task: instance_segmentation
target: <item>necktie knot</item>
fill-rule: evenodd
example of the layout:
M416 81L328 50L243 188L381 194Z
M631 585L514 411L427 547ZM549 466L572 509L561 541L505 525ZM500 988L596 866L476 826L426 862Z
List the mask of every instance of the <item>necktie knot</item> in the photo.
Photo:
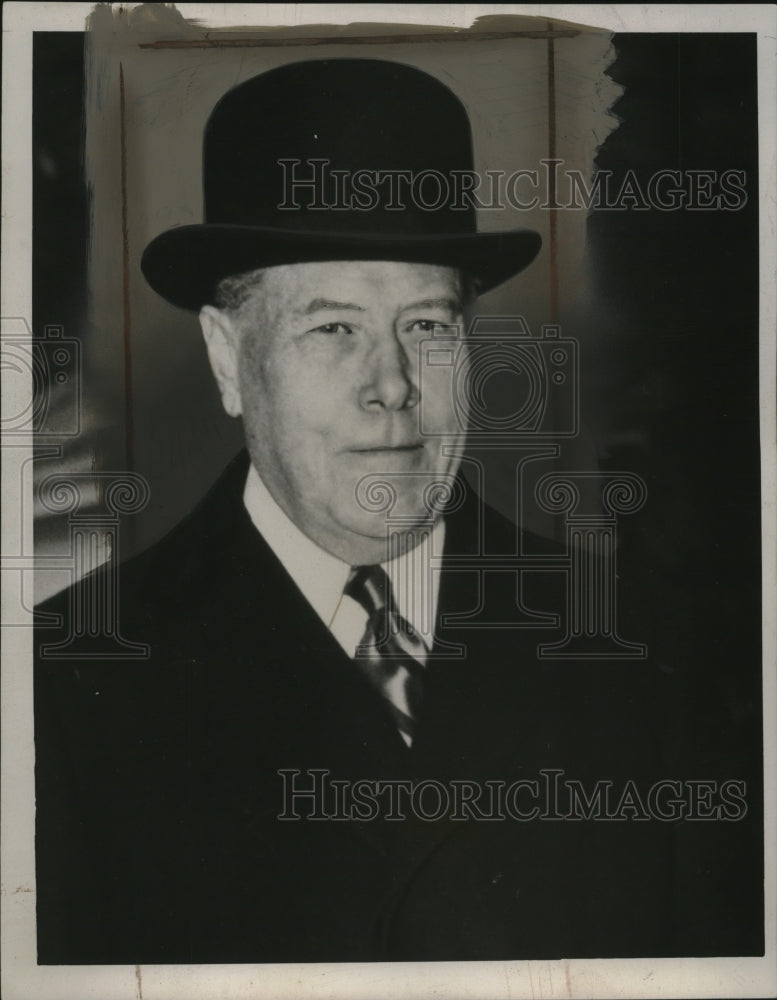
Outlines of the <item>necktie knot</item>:
M393 605L393 593L390 581L385 571L380 565L356 566L351 573L345 587L344 593L352 598L371 616L386 609L391 609Z

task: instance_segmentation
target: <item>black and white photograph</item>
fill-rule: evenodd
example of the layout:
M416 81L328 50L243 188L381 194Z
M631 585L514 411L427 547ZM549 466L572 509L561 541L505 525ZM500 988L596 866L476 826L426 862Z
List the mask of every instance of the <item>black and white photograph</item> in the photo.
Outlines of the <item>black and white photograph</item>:
M2 568L3 716L3 995L16 998L771 996L777 988L775 855L775 179L777 16L771 6L339 5L7 3L3 11Z

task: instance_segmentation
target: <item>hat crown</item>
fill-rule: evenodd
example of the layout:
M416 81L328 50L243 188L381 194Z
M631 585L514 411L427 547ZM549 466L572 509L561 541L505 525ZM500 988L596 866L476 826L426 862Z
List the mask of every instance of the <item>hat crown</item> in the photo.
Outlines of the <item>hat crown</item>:
M326 261L380 260L459 268L469 274L485 292L533 261L542 243L537 233L525 229L478 234L471 192L476 189L469 118L460 100L440 80L414 67L381 60L325 59L286 64L234 86L215 106L206 125L203 150L204 223L172 227L151 240L143 254L140 267L152 287L173 304L192 310L218 300L217 287L224 278L266 267Z
M450 234L475 231L474 209L468 199L457 204L454 174L473 170L472 139L467 113L458 98L441 81L414 67L380 60L331 59L288 64L252 78L230 90L215 106L206 127L202 154L206 223L267 226L308 231Z

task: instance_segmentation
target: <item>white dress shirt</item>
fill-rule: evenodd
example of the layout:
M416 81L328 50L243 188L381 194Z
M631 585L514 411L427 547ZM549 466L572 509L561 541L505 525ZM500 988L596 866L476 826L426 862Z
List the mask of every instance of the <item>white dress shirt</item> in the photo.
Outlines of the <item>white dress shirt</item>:
M342 593L352 567L319 547L294 524L275 501L251 464L244 491L244 503L253 523L265 539L307 600L348 655L353 657L366 629L367 614L360 604ZM442 555L445 532L444 520L439 519L431 530L418 530L421 540L416 547L395 558L381 564L391 581L398 611L423 639L429 650L432 646L439 588L439 572L432 569L432 555L438 558Z

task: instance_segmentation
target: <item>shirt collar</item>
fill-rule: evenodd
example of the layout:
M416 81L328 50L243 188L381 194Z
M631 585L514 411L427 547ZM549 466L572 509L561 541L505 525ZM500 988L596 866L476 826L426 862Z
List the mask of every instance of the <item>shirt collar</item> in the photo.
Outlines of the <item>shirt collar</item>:
M273 498L252 463L249 469L243 496L245 507L254 525L264 538L300 590L327 627L331 627L352 567L319 547L294 524ZM423 532L419 544L414 548L382 564L392 583L399 613L426 639L433 637L439 584L439 573L429 573L432 556L441 556L445 532L444 520L439 519L430 532Z

